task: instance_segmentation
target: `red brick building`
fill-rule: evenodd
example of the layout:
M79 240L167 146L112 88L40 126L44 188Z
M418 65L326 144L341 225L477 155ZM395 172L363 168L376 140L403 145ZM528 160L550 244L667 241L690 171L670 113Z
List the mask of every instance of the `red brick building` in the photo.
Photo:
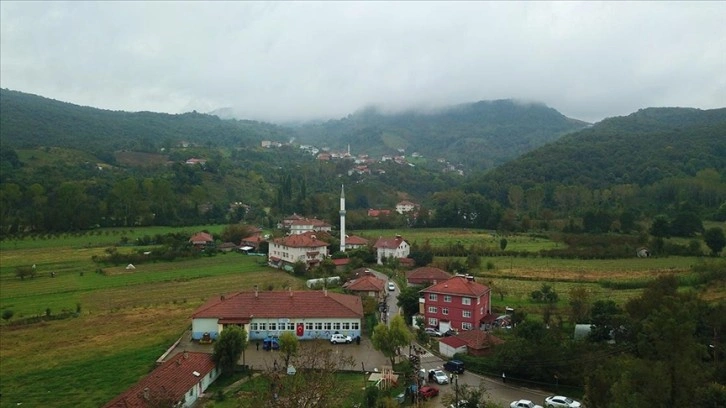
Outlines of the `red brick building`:
M482 320L491 313L491 292L490 288L476 282L472 276L464 276L458 275L428 287L422 291L421 313L424 317L424 325L432 327L437 327L441 330L446 330L450 328L458 330L467 330L478 329Z

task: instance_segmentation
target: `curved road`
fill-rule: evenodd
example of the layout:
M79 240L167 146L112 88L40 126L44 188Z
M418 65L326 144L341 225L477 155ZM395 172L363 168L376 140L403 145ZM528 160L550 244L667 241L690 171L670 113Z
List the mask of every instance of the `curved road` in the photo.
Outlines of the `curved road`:
M498 403L507 408L511 402L520 399L528 399L542 406L545 397L552 394L541 391L515 385L508 383L503 383L500 378L494 379L469 372L466 372L458 377L458 385L464 385L465 384L471 387L478 387L483 382L485 388L493 401ZM390 322L390 318L399 313L397 302L397 296L399 292L398 282L394 282L397 290L389 292L386 300L388 307L388 311L387 316L381 316L382 321ZM428 370L433 369L442 369L444 360L429 352L428 352L421 357L421 368ZM442 384L444 385L433 384L440 390L440 394L450 393L455 394L455 384ZM383 273L370 269L378 278L386 280L386 282L391 281L388 276ZM440 396L432 399L433 403L443 406Z

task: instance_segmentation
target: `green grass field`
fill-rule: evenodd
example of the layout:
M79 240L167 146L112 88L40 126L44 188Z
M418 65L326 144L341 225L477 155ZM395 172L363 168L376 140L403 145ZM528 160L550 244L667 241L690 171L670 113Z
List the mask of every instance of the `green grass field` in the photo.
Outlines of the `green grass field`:
M140 264L132 271L121 266L103 267L92 262L91 256L104 255L107 248L117 245L122 236L133 242L137 237L183 231L193 233L204 229L218 234L224 226L193 228L144 228L95 231L91 234L67 234L45 238L0 241L0 310L13 310L12 320L0 322L0 407L25 406L98 407L149 373L155 361L190 325L190 317L197 306L210 297L242 290L252 290L257 284L262 290L305 287L302 280L263 265L264 258L232 253L177 261ZM700 261L695 258L658 258L615 260L569 260L538 258L482 257L482 267L476 273L482 283L493 283L507 290L503 298L494 293L491 300L495 308L516 307L537 315L539 306L529 300L530 293L548 281L560 295L558 308L566 314L569 289L583 284L591 293L592 299L613 299L622 304L642 291L638 287L618 290L604 287L602 281L642 283L662 274L689 275L690 266ZM407 230L403 237L423 243L427 238L434 246L460 242L466 247L474 243L499 241L483 231L449 230ZM508 236L508 249L534 251L557 246L555 242L540 238ZM48 308L54 315L64 310L75 311L80 304L79 317L24 325L11 324L19 319L44 314ZM36 278L21 280L15 276L16 268L34 264L37 271ZM721 285L708 288L711 299L722 300L726 289ZM396 234L390 231L368 231L358 234L371 238ZM138 247L120 246L118 251L136 251ZM494 268L486 269L489 261Z

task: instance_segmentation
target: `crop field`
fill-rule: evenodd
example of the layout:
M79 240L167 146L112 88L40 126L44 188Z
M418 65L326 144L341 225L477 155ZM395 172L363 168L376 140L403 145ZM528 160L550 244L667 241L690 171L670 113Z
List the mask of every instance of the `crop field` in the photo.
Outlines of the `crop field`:
M534 252L545 249L557 249L561 244L542 237L528 235L524 236L513 235L501 236L492 231L461 229L410 229L401 234L409 243L422 245L427 242L433 247L442 247L456 244L460 244L466 249L473 245L489 247L495 249L499 249L500 241L503 237L507 239L507 250L516 251L527 251ZM396 233L389 230L369 230L360 232L350 231L350 234L358 235L370 240L375 240L381 237L393 237Z
M117 245L123 236L131 242L142 236L184 231L190 233L203 230L218 234L224 226L193 228L146 228L118 230L98 230L90 234L70 234L42 238L0 241L0 311L13 310L13 317L0 322L0 407L15 406L97 407L121 392L149 372L155 361L190 325L190 316L199 305L210 297L241 290L252 290L256 285L262 290L302 289L305 282L284 272L267 267L264 258L233 253L169 262L140 263L129 271L123 266L110 267L94 263L90 257L105 254L112 245L119 251L137 251L140 247ZM520 308L536 316L539 306L530 302L530 294L544 283L552 285L559 295L558 308L566 313L570 288L583 286L591 293L591 300L613 299L622 304L640 293L645 282L664 273L687 279L698 259L677 257L615 260L573 260L530 257L483 257L481 269L474 271L480 282L503 289L492 294L494 309L507 306ZM433 246L459 242L465 246L486 241L498 246L498 239L483 231L447 230L408 230L404 238L422 243L428 239ZM508 248L521 251L555 247L557 243L541 238L510 236ZM47 314L54 316L63 311L74 317L20 325L20 320ZM702 289L703 296L713 300L724 299L725 288L721 284ZM22 280L15 275L16 268L36 265L36 277ZM390 231L366 231L365 237L390 236Z

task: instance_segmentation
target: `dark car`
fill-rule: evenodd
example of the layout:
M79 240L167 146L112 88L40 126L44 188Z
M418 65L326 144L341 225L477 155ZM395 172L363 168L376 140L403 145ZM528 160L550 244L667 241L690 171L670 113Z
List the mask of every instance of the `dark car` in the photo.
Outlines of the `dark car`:
M275 337L268 337L263 340L263 350L269 351L272 350L279 350L280 346L279 345L279 339Z
M419 394L421 398L425 399L429 399L438 395L439 393L439 389L435 387L431 386L424 386L419 389Z
M461 374L463 374L465 370L463 361L458 360L450 360L445 363L444 362L443 368L447 371L454 373Z

